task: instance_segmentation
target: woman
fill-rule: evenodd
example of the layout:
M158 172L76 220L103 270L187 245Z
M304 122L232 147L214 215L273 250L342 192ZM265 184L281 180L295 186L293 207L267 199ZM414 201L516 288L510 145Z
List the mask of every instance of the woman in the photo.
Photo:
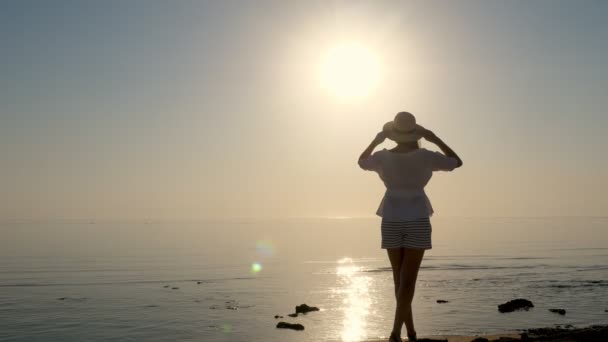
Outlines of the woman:
M416 124L415 116L408 112L399 112L394 120L385 124L380 132L358 159L359 166L365 170L376 171L385 185L387 190L376 214L382 217L381 230L382 241L380 246L387 251L392 268L397 302L393 328L388 342L401 341L401 327L405 323L409 341L415 341L416 337L411 306L418 272L425 250L431 249L431 225L429 217L433 214L433 209L423 189L430 179L433 171L450 171L463 165L456 153L432 132ZM443 154L420 148L418 140L422 138L437 145ZM390 150L384 149L371 154L375 147L382 143L386 138L396 141L397 146Z

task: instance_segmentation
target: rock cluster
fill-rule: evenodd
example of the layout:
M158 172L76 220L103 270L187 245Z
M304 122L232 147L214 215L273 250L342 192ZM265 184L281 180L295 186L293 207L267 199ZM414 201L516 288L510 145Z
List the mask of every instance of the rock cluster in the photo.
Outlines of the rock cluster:
M286 322L280 321L282 322L277 323L276 328L288 329L297 330L304 330L304 326L301 324L294 324Z
M534 306L532 302L526 299L520 299L515 299L502 304L498 305L498 310L502 313L508 312L512 312L518 310L528 310Z
M570 341L608 341L608 326L604 325L595 325L590 327L582 328L565 329L563 328L549 328L531 329L527 330L529 337L527 341L557 341L561 342Z
M295 307L295 312L296 314L303 313L305 314L306 313L314 311L318 311L321 310L317 307L311 306L313 307L306 305L308 304L302 304L300 305Z
M320 311L319 307L310 306L306 304L302 304L300 305L296 305L295 309L295 313L288 314L289 317L296 317L300 314L305 314L309 312L316 311ZM304 330L304 326L300 324L292 324L285 322L279 322L276 327L279 328L283 328L297 330ZM282 318L284 317L276 314L275 319Z
M551 312L557 313L561 315L565 315L566 314L566 310L564 309L547 309Z
M513 341L532 342L539 341L566 342L581 341L583 342L608 341L608 325L597 325L584 328L562 328L558 327L552 328L529 329L525 332L521 333L520 338L510 337L502 337L490 340L484 337L477 337L469 342L506 342Z

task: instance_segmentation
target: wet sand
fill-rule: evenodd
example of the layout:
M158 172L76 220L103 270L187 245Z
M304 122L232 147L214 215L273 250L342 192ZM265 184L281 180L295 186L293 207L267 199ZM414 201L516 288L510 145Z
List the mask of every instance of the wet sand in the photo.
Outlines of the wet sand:
M581 342L608 341L608 325L594 325L589 327L579 328L559 328L555 327L549 328L527 329L525 330L486 335L473 335L469 336L457 335L429 336L419 336L418 342L437 342L441 341L454 342L470 342L475 340L476 342L487 341L505 342L512 341L544 341L567 342ZM369 341L370 342L386 342L389 338ZM402 341L408 341L405 337Z
M507 332L503 333L490 335L473 335L469 336L465 335L442 335L420 336L417 341L424 342L438 341L457 342L469 342L479 337L484 337L491 341L494 340L498 340L502 337L503 338L511 338L520 339L520 333L516 332ZM388 342L388 337L385 339L381 339L366 341L367 342ZM403 337L401 341L407 341L407 338Z

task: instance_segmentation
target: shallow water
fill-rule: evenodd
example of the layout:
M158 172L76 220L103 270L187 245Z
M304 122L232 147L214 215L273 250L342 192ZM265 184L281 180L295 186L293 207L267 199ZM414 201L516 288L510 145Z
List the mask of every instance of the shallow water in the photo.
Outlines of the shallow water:
M355 341L387 336L392 324L394 297L390 265L384 251L379 248L379 219L317 219L214 221L182 223L2 223L0 230L0 341L305 341L336 340ZM414 305L415 322L419 336L431 334L473 334L561 324L585 325L608 322L608 220L604 218L441 218L433 218L433 249L426 253L418 279ZM504 314L498 313L497 304L519 297L530 299L536 305L532 310ZM275 314L284 315L283 321L302 323L307 328L300 332L276 329ZM322 310L295 318L286 316L300 303L318 306ZM564 308L568 313L564 316L549 312L548 308ZM445 299L450 303L438 304L436 299Z

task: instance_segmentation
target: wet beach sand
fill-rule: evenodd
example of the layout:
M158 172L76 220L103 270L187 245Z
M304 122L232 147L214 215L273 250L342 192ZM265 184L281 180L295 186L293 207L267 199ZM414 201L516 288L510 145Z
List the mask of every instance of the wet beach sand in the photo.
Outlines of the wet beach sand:
M579 328L565 328L557 327L530 329L486 335L476 335L468 336L454 335L432 336L419 336L418 342L481 342L494 341L498 342L519 341L544 341L567 342L595 342L608 341L608 325L594 325L589 327ZM389 338L367 341L370 342L386 342ZM404 337L402 341L408 341Z

